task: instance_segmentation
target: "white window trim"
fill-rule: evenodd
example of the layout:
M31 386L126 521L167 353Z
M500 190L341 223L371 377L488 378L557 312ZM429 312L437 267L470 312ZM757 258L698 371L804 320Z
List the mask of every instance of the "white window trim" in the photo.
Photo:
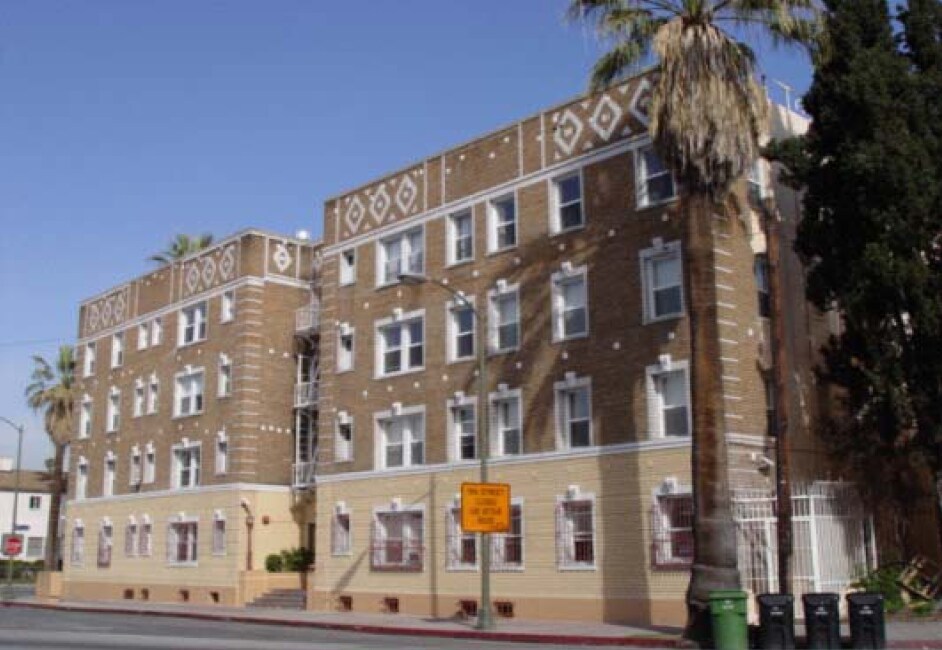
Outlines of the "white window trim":
M146 410L146 414L153 414L158 412L159 404L159 385L160 383L156 373L152 373L149 378L147 383Z
M508 565L505 563L500 563L495 559L500 556L495 550L507 533L496 533L491 535L491 542L492 546L491 551L492 564L491 569L493 572L506 573L516 573L525 571L526 557L526 519L524 505L524 498L520 497L511 497L511 507L519 507L520 511L521 527L520 537L521 539L521 560L518 566Z
M232 393L233 375L233 366L231 358L224 353L220 353L217 365L217 388L216 397L219 399L231 397ZM228 368L228 382L224 381L225 374L223 369Z
M398 277L389 281L384 280L387 261L387 253L386 244L396 239L400 240L400 260L408 260L415 252L405 244L409 241L409 235L415 232L420 232L422 261L421 267L417 270L409 270L410 273L424 274L426 266L426 236L425 223L415 226L411 225L407 228L386 234L376 240L375 248L376 252L376 289L400 284ZM402 265L399 272L403 272Z
M126 353L125 340L125 333L123 332L117 332L112 335L111 348L111 368L113 369L122 367L124 364L124 357Z
M84 457L79 457L76 467L77 467L76 476L76 500L82 500L87 499L88 477L89 474L88 469L89 465L88 460Z
M634 164L634 174L636 205L637 210L648 209L663 205L666 205L677 201L679 197L679 190L677 181L669 170L667 172L672 178L674 193L671 197L654 202L649 201L647 197L647 172L643 157L643 152L653 148L653 144L649 142L638 147L633 150Z
M139 545L140 529L134 515L129 515L125 524L124 547L124 556L130 558L137 557L139 553Z
M345 323L338 323L337 332L336 347L337 351L336 356L336 373L344 373L353 371L355 366L356 350L356 344L355 327ZM347 366L341 366L341 357L342 351L341 338L349 335L351 342L351 346L349 362Z
M139 530L139 542L138 557L151 557L153 553L153 522L148 514L143 514ZM147 529L147 535L144 534ZM146 539L146 547L144 544Z
M425 404L410 406L402 406L389 410L374 413L374 468L386 472L406 471L427 465L428 439L428 425ZM385 430L382 424L385 420L420 415L422 419L423 437L423 463L417 464L412 462L411 453L411 447L412 439L407 440L403 437L403 465L399 467L386 467L386 449Z
M487 255L494 255L513 250L519 247L521 238L520 225L520 215L519 211L520 207L517 188L510 191L488 198L486 205ZM514 213L515 241L513 245L500 248L497 247L497 218L498 214L494 204L513 197L514 205Z
M178 334L177 339L177 348L181 348L195 345L204 341L208 338L208 329L209 313L207 300L202 300L179 309L177 313ZM185 341L186 319L186 312L202 312L202 320L194 320L194 338L190 341ZM204 323L204 336L200 338L200 322Z
M85 344L83 354L83 378L94 376L97 369L97 341L92 341Z
M221 430L216 434L214 442L214 476L222 476L227 474L229 470L229 441L228 436L225 430ZM222 445L225 445L225 453L221 454L220 451Z
M566 267L552 274L550 284L552 327L552 341L556 343L579 339L588 337L590 332L589 303L588 267L584 265L576 268ZM565 306L563 300L562 283L572 280L580 276L584 287L585 303L583 307L585 312L585 331L567 336L563 334Z
M138 325L137 334L137 350L140 351L148 348L150 335L149 326L147 322L143 322Z
M425 309L420 309L410 312L374 321L374 379L383 379L425 371L426 366L428 347L425 317ZM401 337L401 364L404 369L387 373L383 372L383 365L385 349L385 339L382 334L382 330L390 326L398 326L402 328ZM405 368L409 354L411 341L407 343L405 334L409 329L405 326L412 321L421 321L422 331L423 362L421 366Z
M684 263L681 244L679 240L668 242L662 242L656 241L654 246L644 249L639 252L642 293L642 302L643 324L648 324L670 320L675 320L686 316L686 298L684 284ZM680 296L681 308L679 312L672 313L659 316L654 316L654 294L652 264L655 260L677 256L680 267Z
M521 321L521 308L519 290L519 284L507 285L498 280L498 286L488 291L487 319L488 325L488 354L492 356L497 355L511 353L519 350L522 342ZM498 317L497 298L514 293L517 306L517 342L516 346L498 349L497 344L499 339L498 334L499 328Z
M470 396L458 393L446 401L447 435L447 459L449 463L464 465L479 463L480 455L480 443L478 439L479 423L478 419L480 416L477 396ZM471 407L474 413L475 435L475 459L461 459L460 455L461 447L460 431L455 421L453 410L460 407Z
M227 555L227 551L229 530L227 520L225 514L222 510L215 510L213 516L211 536L211 554L216 557L223 557ZM218 522L223 522L222 542L221 547L217 545L217 533L216 526Z
M84 394L81 401L79 415L79 426L78 439L86 439L90 437L92 429L93 407L93 400L88 394Z
M142 484L151 484L156 481L157 459L156 450L152 442L148 442L145 446L142 461ZM154 461L152 465L148 463L148 456L152 456ZM151 471L149 473L148 469L149 467Z
M446 358L448 364L463 363L477 359L478 334L479 326L477 321L476 304L475 296L466 295L462 293L463 297L471 304L473 322L472 335L474 346L474 355L462 357L457 357L457 332L456 311L466 309L468 306L456 300L447 301L445 305L446 333Z
M548 216L550 236L560 235L584 229L587 222L586 214L584 174L584 167L562 173L547 179L547 184L549 195L549 212ZM562 227L561 203L559 183L573 177L578 177L580 192L579 201L582 220L580 224L566 228Z
M140 485L143 481L143 467L144 459L139 446L138 445L134 445L129 456L129 479L128 484L131 486L135 486ZM135 476L135 472L137 472L137 476Z
M584 388L587 390L588 406L589 443L586 447L596 447L593 405L593 396L591 376L576 377L573 373L568 373L564 380L554 383L554 393L556 432L556 449L561 450L568 450L573 448L569 439L569 433L567 425L570 421L567 415L568 408L563 398L568 391Z
M330 553L332 557L350 557L353 553L353 527L352 510L348 508L344 502L336 502L331 515L330 544ZM348 521L346 550L338 550L336 543L337 536L338 517L342 515L346 516Z
M206 392L206 375L204 367L198 367L186 366L182 371L175 373L174 377L173 410L173 418L176 419L197 416L202 414L205 410ZM188 413L184 414L180 412L180 407L182 402L180 391L180 380L186 377L190 377L198 374L202 374L202 391L201 408L197 410L193 410Z
M446 217L447 268L459 266L466 264L473 263L476 254L475 219L473 206L449 213ZM455 223L455 218L466 216L469 218L471 230L471 249L469 257L462 259L457 259L458 248L457 243L457 229Z
M166 565L170 567L197 567L199 556L199 516L195 515L188 515L182 512L175 516L172 516L168 519L166 531L167 537L165 541L167 545L171 542L169 537L171 524L196 524L197 530L197 542L195 546L197 560L191 560L183 561L171 560L168 556L166 559Z
M182 441L171 446L171 483L172 489L186 491L192 490L203 485L204 459L201 441L191 441L185 438ZM182 487L180 479L181 468L177 453L178 452L191 449L199 449L199 462L197 470L199 475L198 480L194 481L191 475L191 485Z
M112 386L109 391L106 412L106 433L115 433L120 429L121 419L120 415L121 407L121 392L117 387Z
M426 511L425 504L413 504L405 506L401 505L399 497L394 497L393 502L390 504L374 507L372 513L372 522L375 527L374 530L379 533L381 527L380 520L380 515L402 515L414 513L419 513L421 516L421 527L422 535L420 541L420 545L422 550L421 565L421 570L417 571L408 570L407 573L423 573L426 571L427 551L425 540L429 533L428 529L429 525ZM371 535L371 553L373 552L372 548L372 544L378 540ZM385 532L382 537L385 539Z
M150 333L150 341L151 347L156 346L161 344L163 339L163 324L162 317L155 317L150 323L151 332Z
M115 488L117 484L118 463L117 456L110 449L105 455L103 464L102 481L102 497L111 497L116 495ZM109 476L109 464L112 468Z
M568 564L563 563L561 555L557 551L557 569L561 572L575 572L596 571L598 567L599 549L598 522L599 517L597 500L595 494L590 492L583 492L576 486L570 486L566 494L556 496L557 508L562 509L566 503L588 502L591 504L592 520L593 563L575 562ZM556 530L557 544L562 543L563 531ZM556 527L561 517L557 516Z
M85 527L81 519L77 519L73 521L69 553L71 566L78 567L84 567L86 546ZM81 538L82 542L80 546L76 545L76 530L82 530Z
M445 506L445 526L447 543L445 548L446 556L446 571L457 573L471 573L478 572L480 568L481 542L481 535L470 533L473 537L475 548L475 564L470 564L453 561L454 554L451 545L468 533L461 532L461 510L460 495L456 495L456 499L451 503Z
M220 323L227 323L232 322L235 318L235 289L229 289L220 294Z
M357 279L357 248L355 246L341 250L338 254L338 286L349 286L355 284ZM348 266L345 255L352 252L353 258L352 264ZM345 275L345 269L350 270Z
M525 424L524 419L525 414L521 388L509 389L499 384L498 391L489 393L488 409L490 422L488 424L488 440L490 456L494 458L523 456L526 452L524 441ZM499 427L497 402L512 399L516 399L518 403L518 410L520 437L520 454L506 454L503 448L503 436L499 435Z
M645 381L647 397L648 423L649 433L648 438L653 440L674 438L678 439L689 438L692 431L692 416L689 362L685 360L672 360L669 355L663 355L660 363L647 366L645 372ZM688 428L688 436L669 436L664 433L663 424L663 403L662 398L656 387L657 376L672 371L684 371L686 381L686 397Z
M339 411L335 419L334 442L334 462L348 462L353 460L354 456L354 440L355 436L354 421L353 417L345 411ZM341 440L340 429L342 425L349 425L350 429L350 438L349 443ZM347 446L346 454L341 455L337 452L343 445Z
M134 392L132 408L132 418L139 418L143 416L146 410L147 394L143 378L139 377L134 381Z

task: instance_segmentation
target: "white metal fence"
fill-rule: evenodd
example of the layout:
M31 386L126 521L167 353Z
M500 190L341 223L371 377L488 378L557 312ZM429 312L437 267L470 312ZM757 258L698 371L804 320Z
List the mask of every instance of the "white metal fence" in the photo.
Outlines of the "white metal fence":
M876 567L876 552L872 522L852 484L839 482L815 482L810 484L795 484L792 488L793 522L792 591L798 599L803 593L824 591L843 592L861 575ZM737 527L739 566L744 588L754 594L778 592L775 492L763 489L738 489L733 494L734 517Z

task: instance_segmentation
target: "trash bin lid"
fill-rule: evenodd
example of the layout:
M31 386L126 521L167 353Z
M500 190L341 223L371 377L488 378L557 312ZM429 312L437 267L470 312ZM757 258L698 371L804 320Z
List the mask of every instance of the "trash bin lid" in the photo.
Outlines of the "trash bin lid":
M710 592L709 597L711 601L724 600L747 600L747 593L741 590L717 590Z
M761 604L769 606L784 606L793 604L794 598L792 594L786 594L768 593L766 594L761 594L757 596L757 600Z
M826 592L828 593L807 593L802 596L802 599L804 603L812 605L827 605L832 604L836 606L839 601L839 595L835 593Z
M849 604L865 606L874 606L880 604L884 598L883 594L875 592L855 592L853 593L848 593L846 597Z

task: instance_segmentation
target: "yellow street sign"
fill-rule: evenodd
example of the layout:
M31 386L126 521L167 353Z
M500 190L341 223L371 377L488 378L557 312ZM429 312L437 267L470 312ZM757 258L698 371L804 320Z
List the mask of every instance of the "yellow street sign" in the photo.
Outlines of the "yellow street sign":
M474 532L489 533L510 532L510 485L501 483L461 483L461 527L464 532Z

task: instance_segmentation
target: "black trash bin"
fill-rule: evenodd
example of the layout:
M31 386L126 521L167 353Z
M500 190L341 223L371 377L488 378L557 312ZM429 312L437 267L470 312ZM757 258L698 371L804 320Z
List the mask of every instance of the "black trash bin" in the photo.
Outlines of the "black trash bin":
M759 607L760 625L758 647L762 650L791 650L795 648L794 625L794 600L791 594L762 594L757 597Z
M852 648L881 650L886 648L886 639L884 609L884 598L882 594L869 592L847 594L847 601L849 614Z
M805 625L807 641L807 649L812 650L829 650L841 647L839 609L839 595L835 593L809 593L802 596L805 619Z

